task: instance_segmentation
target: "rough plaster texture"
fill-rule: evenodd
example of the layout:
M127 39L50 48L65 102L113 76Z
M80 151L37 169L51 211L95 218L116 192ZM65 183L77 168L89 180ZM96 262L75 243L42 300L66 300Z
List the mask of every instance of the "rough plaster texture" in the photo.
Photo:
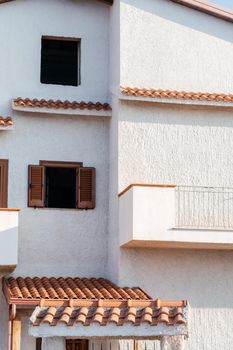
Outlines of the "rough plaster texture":
M232 186L233 158L232 150L233 130L232 110L211 108L166 106L140 102L122 102L119 113L119 143L118 147L119 155L118 187L119 191L131 183L169 183L206 186ZM192 308L190 319L190 338L185 344L185 350L229 350L232 346L232 327L233 311L232 292L233 288L232 279L232 273L233 253L224 251L175 250L142 249L120 249L119 264L119 284L139 285L155 298L168 299L188 299Z
M42 350L55 350L53 349L60 350L65 350L65 339L60 337L56 337L52 338L43 338L42 341Z
M232 252L218 251L178 250L130 249L122 249L120 258L121 266L120 283L124 284L139 285L147 291L154 298L158 297L162 299L178 299L187 298L192 306L191 314L189 318L190 336L184 347L188 350L215 350L222 349L227 350L231 349L233 329L232 326L233 319L232 284L232 270L233 256Z
M200 107L185 107L157 105L138 102L122 102L119 120L119 191L131 183L160 183L182 185L219 186L233 186L232 174L233 168L233 124L232 111L225 109L204 109Z
M161 342L161 350L184 350L184 338L181 336L175 336L173 337L162 337Z
M183 90L232 92L233 88L231 64L233 57L232 35L233 31L232 24L185 7L167 0L121 0L121 86L136 86Z

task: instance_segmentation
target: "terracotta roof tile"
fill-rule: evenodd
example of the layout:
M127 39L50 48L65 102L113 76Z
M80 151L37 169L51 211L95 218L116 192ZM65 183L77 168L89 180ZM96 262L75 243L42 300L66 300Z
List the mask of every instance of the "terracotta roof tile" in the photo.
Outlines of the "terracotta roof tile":
M13 121L11 117L4 118L0 116L0 126L3 127L8 127L13 125Z
M91 110L96 110L98 111L103 110L107 111L112 109L108 103L92 102L86 102L80 101L82 102L72 101L74 102L68 101L55 100L49 99L51 100L39 99L21 98L17 98L12 101L14 102L13 103L14 107L35 108L39 108L60 109L70 109L74 110L78 109L82 110L86 109Z
M151 298L143 291L139 288L127 288L129 287L122 288L103 278L70 278L72 277L64 278L63 277L57 278L52 277L50 278L44 277L40 278L36 277L33 278L29 277L24 278L20 277L17 278L11 277L4 280L5 285L5 289L10 299L24 299L29 301L33 299L47 299L68 300L72 299L95 300L105 300L103 299L112 300L110 299L119 300L151 300Z
M94 323L97 323L102 326L105 326L112 322L117 326L122 326L125 324L129 323L135 326L139 326L144 323L146 323L152 326L156 326L163 323L169 326L173 326L181 324L186 324L186 320L183 312L183 308L179 307L157 307L135 308L136 307L123 308L83 307L62 307L58 308L52 307L38 307L32 317L32 326L39 326L46 323L51 326L55 326L60 323L64 323L68 326L73 326L78 323L85 326L88 326Z
M131 87L121 87L121 93L128 96L140 97L164 99L176 99L202 101L225 102L233 102L233 94L216 93L200 92L194 92L165 90L159 89Z

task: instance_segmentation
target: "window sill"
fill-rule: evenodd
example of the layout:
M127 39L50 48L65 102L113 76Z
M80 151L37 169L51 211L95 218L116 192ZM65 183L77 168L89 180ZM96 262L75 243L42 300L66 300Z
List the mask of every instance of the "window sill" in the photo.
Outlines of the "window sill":
M55 211L67 211L65 212L70 211L84 211L95 210L93 209L87 209L71 208L55 208L39 207L34 207L36 208L31 207L27 207L27 208L35 210L42 210L46 211L44 210Z

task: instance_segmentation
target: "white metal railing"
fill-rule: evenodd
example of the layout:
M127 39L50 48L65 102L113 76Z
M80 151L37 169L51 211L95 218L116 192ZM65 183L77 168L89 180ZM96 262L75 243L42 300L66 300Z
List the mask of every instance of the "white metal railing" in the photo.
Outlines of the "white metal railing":
M220 229L227 230L233 229L233 188L221 187L210 187L188 186L178 186L176 189L176 228Z

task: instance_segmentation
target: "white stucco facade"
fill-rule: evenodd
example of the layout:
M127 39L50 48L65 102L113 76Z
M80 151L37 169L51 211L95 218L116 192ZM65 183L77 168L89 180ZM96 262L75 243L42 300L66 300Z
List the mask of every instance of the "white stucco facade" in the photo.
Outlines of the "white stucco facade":
M118 193L132 183L233 187L233 112L232 103L221 104L204 102L196 105L163 101L124 99L120 93L120 86L143 87L160 89L233 93L232 72L233 48L232 40L233 24L221 20L174 3L169 0L115 0L112 6L93 0L19 0L0 4L0 27L2 51L0 58L0 115L13 117L14 124L12 130L0 131L0 159L9 159L8 206L12 208L20 208L18 233L18 261L12 276L55 276L105 277L120 285L140 286L154 298L180 300L187 299L192 307L189 317L189 339L185 341L185 350L229 350L232 346L233 329L232 272L233 252L229 250L187 249L126 248L121 246L129 239L121 228ZM96 206L94 210L41 209L27 208L28 186L28 164L39 164L39 160L74 161L96 168ZM81 85L77 87L40 84L40 55L42 35L81 38ZM101 114L87 111L80 113L63 110L60 114L54 110L12 110L11 100L19 96L46 99L110 103L113 111ZM158 210L164 202L172 214L166 222L166 210L162 210L157 223L156 216L146 222L140 221L140 194L131 213L135 210L135 223L129 222L127 212L123 210L126 231L132 223L140 232L135 229L135 237L141 241L145 232L150 232L146 238L149 242L152 235L150 228L164 230L173 226L174 218L173 198L169 190L163 202L165 191L156 197ZM2 293L0 307L0 350L7 349L7 331L8 309ZM90 341L90 349L108 349L132 350L132 344L126 341L109 343L105 341ZM25 316L22 321L22 335L21 346L23 350L35 349L35 338L29 335L29 319ZM43 340L44 349L64 348L64 339L57 338ZM160 349L159 341L141 341L141 350ZM142 194L144 202L151 197L151 211L155 194L148 193L148 197ZM164 339L163 349L171 347ZM60 335L54 330L54 337ZM144 217L148 215L144 207Z
M153 99L149 102L136 100L132 97L131 101L122 99L117 105L118 111L117 140L113 154L118 153L118 161L110 167L110 175L112 169L117 167L117 176L111 178L119 193L131 183L156 184L171 184L191 186L215 186L232 187L232 109L205 105L192 106L180 101L181 105L172 103L153 103ZM233 54L233 46L230 38L233 30L232 24L171 2L159 1L121 1L120 11L121 25L120 48L120 85L125 86L175 90L219 92L232 93L230 58ZM231 301L231 267L233 259L232 251L187 249L119 248L121 241L114 236L120 230L119 221L109 233L112 237L109 248L115 256L110 256L110 261L117 260L118 272L118 283L124 285L131 281L131 285L140 285L154 297L169 299L187 298L192 306L189 337L184 349L193 350L231 349L233 305ZM110 203L114 208L118 208L119 203L115 197L115 186L110 187ZM135 220L139 220L137 212ZM143 348L148 348L144 343Z

